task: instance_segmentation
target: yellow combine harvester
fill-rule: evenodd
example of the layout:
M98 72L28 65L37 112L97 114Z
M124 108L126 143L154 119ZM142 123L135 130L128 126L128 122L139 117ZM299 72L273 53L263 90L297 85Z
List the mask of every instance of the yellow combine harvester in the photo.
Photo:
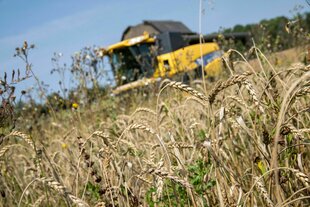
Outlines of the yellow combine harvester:
M221 60L222 52L217 43L211 41L216 36L203 36L201 45L199 35L193 32L180 22L170 21L145 21L141 24L128 27L123 33L121 42L112 45L105 49L101 50L109 57L112 69L115 79L117 87L112 91L115 95L132 89L141 87L155 82L162 78L181 77L181 81L187 81L191 78L197 78L201 77L202 73L201 67L204 66L204 72L207 77L216 77L221 71Z

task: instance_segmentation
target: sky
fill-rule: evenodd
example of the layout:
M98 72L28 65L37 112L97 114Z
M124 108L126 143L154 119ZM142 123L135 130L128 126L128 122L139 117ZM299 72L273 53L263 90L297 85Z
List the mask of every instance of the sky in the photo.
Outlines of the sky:
M58 91L58 76L49 74L52 68L51 58L54 52L63 54L62 61L70 65L71 55L85 46L95 46L105 47L119 41L124 30L128 26L140 23L144 20L174 20L182 22L195 32L199 32L199 18L201 14L201 31L205 34L219 31L221 27L228 28L238 24L256 23L263 19L268 19L279 16L285 16L291 18L296 14L296 6L301 5L298 11L302 13L310 10L306 0L202 0L203 13L199 10L200 0L52 0L0 0L0 78L3 77L4 71L11 73L12 69L24 68L23 61L13 56L16 47L21 46L26 39L29 44L34 43L37 47L32 51L29 57L34 72L39 79L50 85L50 91ZM19 88L28 88L34 85L34 78L21 82Z

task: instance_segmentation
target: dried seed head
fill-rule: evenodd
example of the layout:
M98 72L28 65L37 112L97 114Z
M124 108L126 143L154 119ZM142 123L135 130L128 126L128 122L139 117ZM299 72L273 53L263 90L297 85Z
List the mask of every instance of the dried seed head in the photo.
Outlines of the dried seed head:
M90 156L89 154L84 154L84 158L85 160L89 160Z
M290 132L291 134L291 129L287 126L283 126L281 129L280 134L284 136L289 134Z
M96 176L95 182L97 183L101 182L102 178L103 177L99 176L97 178Z
M263 137L263 142L265 145L269 145L271 142L271 138L267 130L264 129L262 137Z
M28 44L27 41L24 41L24 43L22 49L22 50L26 50L28 48Z

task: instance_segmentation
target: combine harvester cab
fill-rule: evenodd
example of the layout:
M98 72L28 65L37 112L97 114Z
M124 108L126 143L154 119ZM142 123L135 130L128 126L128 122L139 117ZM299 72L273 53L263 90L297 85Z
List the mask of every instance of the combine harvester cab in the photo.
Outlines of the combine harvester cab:
M221 57L223 53L217 43L213 42L214 36L203 36L200 41L200 35L189 30L185 25L180 22L170 21L145 21L141 24L128 27L124 32L122 36L122 41L108 47L104 52L109 58L117 87L112 91L115 95L156 82L165 78L171 78L180 81L189 81L189 79L202 78L202 73L201 67L203 66L205 77L216 77L221 73L222 67Z

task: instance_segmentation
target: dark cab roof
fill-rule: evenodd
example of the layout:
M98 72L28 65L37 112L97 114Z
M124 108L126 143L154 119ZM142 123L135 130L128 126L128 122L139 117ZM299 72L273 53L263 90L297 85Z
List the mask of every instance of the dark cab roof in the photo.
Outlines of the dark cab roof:
M150 34L157 34L165 32L173 32L188 33L192 33L192 31L181 22L168 20L163 21L159 21L147 20L142 23L134 26L130 26L126 28L122 35L122 40L123 40L135 37L141 35L143 35L143 32L147 32Z

